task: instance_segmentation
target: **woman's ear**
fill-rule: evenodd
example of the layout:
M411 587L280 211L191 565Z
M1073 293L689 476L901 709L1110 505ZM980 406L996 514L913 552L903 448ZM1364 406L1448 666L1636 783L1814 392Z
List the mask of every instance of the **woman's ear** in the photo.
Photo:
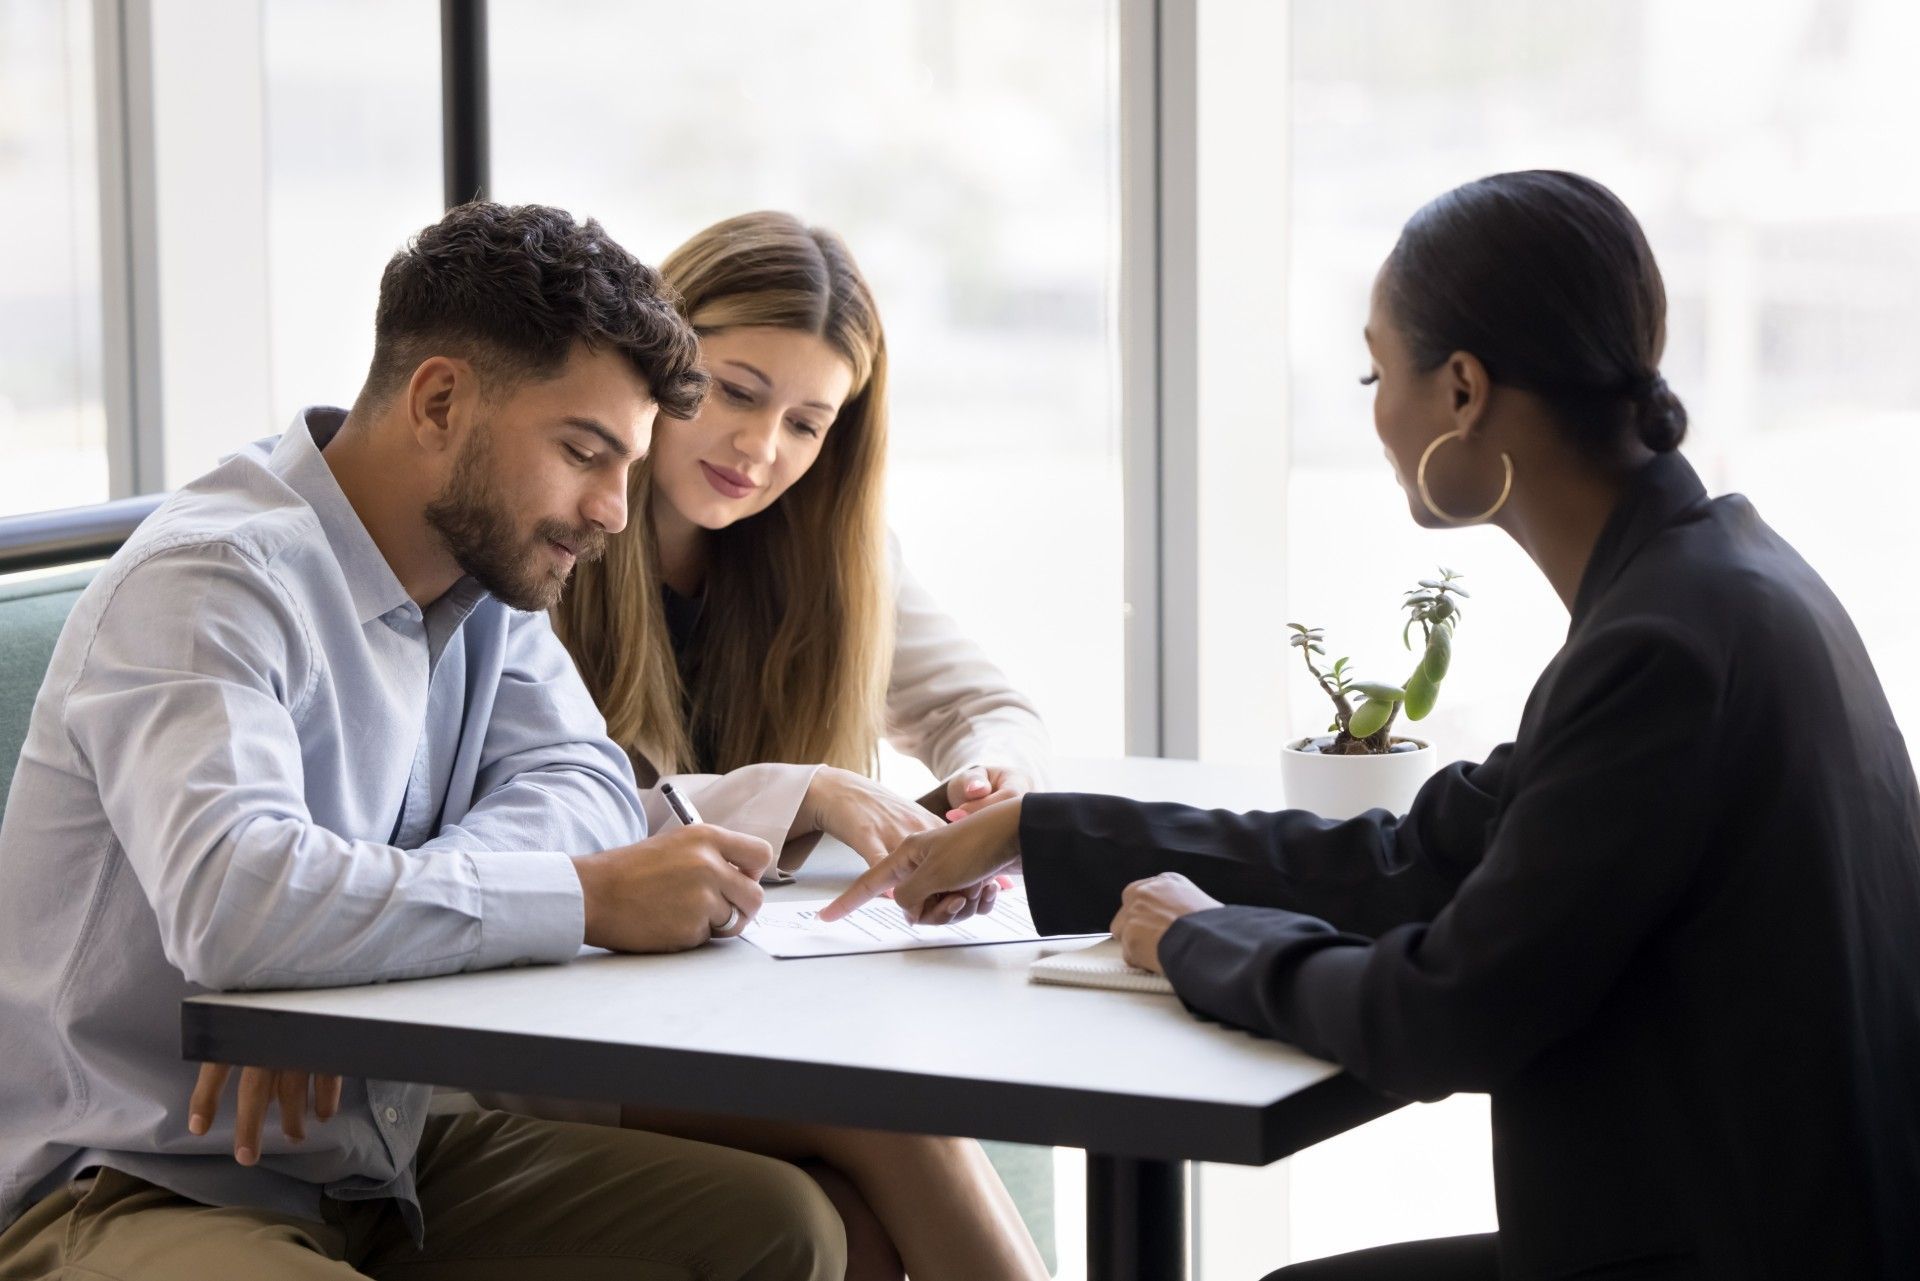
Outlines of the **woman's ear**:
M1457 351L1449 357L1446 366L1446 383L1455 431L1470 436L1485 419L1491 395L1492 381L1480 359L1469 352Z

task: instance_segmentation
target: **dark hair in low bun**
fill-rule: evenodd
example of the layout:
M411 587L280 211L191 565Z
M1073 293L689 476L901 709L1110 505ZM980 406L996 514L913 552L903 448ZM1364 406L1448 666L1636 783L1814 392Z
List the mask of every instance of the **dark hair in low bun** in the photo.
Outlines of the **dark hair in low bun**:
M1685 406L1660 375L1655 375L1645 393L1635 400L1635 425L1640 441L1657 453L1675 450L1685 438L1689 420Z
M1595 458L1611 458L1634 440L1663 453L1684 441L1688 413L1658 371L1665 341L1666 302L1662 278L1638 221L1610 190L1588 178L1560 171L1538 170L1496 174L1453 189L1420 208L1405 225L1383 273L1387 301L1421 370L1438 368L1456 351L1476 355L1495 381L1540 395L1578 446Z

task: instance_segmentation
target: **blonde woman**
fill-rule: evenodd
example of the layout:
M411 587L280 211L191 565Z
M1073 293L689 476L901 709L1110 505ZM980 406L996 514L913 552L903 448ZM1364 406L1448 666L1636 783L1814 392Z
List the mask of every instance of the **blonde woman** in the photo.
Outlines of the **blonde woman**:
M906 572L883 524L887 349L875 304L843 242L784 213L751 213L700 232L661 264L699 338L712 390L694 419L658 421L649 457L632 472L629 532L612 540L602 562L580 565L553 621L608 720L610 735L632 753L652 825L669 822L657 785L670 778L712 824L768 839L790 869L827 832L876 863L908 836L1037 786L1049 747L1037 712ZM829 1167L816 1174L847 1218L855 1276L910 1272L915 1279L1045 1276L1037 1250L978 1144L960 1140L626 1110L620 1121ZM871 780L881 738L920 758L944 782L918 804Z
M875 861L908 833L938 825L937 815L879 788L869 777L881 736L924 761L945 783L928 800L942 817L1032 788L1049 751L1038 714L905 571L884 530L887 349L874 302L841 240L784 214L756 212L715 224L678 249L661 265L700 337L713 389L696 418L658 423L649 458L633 470L630 534L613 540L603 561L580 567L553 620L606 714L611 735L632 751L644 786L670 776L708 820L768 839L791 868L823 830ZM655 785L648 800L650 821L668 817Z

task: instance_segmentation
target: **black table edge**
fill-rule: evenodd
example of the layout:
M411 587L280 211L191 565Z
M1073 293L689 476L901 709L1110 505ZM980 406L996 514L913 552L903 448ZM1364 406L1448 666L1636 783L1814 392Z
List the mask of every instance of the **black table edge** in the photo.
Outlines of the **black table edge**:
M298 1013L189 1001L181 1007L185 1059L331 1072L362 1078L428 1082L452 1087L586 1099L629 1100L657 1107L1079 1148L1117 1157L1264 1165L1400 1107L1401 1102L1377 1094L1341 1073L1282 1099L1260 1106L1142 1096L832 1064L781 1063L778 1088L767 1088L767 1060L749 1055L669 1049L336 1015Z

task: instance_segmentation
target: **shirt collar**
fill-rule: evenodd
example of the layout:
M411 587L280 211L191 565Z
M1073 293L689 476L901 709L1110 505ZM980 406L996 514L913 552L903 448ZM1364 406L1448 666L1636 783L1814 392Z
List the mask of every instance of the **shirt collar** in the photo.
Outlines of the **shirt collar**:
M272 452L268 465L314 510L333 555L343 571L361 624L413 603L336 480L321 451L346 419L346 410L317 405L301 410Z
M1660 452L1633 474L1595 544L1577 592L1570 620L1576 628L1594 606L1598 599L1649 541L1664 529L1705 514L1708 503L1707 491L1695 470L1677 451Z

